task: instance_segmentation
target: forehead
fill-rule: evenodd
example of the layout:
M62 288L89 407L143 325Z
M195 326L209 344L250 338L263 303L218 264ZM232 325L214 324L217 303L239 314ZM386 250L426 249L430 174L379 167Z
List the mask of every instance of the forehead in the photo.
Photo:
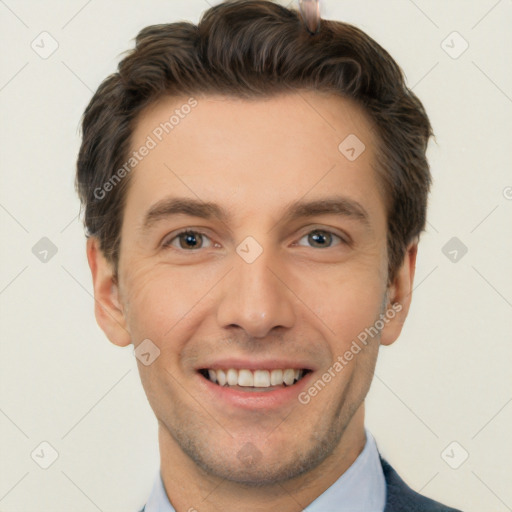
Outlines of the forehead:
M154 203L170 195L187 196L206 201L221 202L241 215L261 214L262 208L271 210L305 197L315 199L335 192L352 197L355 201L366 202L375 215L382 213L384 205L375 171L375 137L372 124L363 109L349 100L334 95L304 92L247 100L222 96L166 97L154 103L140 115L132 137L131 146L133 152L146 145L152 147L132 171L127 204L133 210L144 211Z

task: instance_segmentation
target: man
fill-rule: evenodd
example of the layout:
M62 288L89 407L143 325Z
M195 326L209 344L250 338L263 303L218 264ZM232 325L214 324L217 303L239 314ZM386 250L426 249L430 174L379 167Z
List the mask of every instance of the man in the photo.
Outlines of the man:
M160 472L144 511L365 511L454 511L411 490L380 455L374 439L364 425L364 399L369 389L380 345L391 345L399 335L410 305L418 240L425 224L427 199L431 178L425 154L432 127L420 102L406 86L400 69L386 51L359 29L343 23L323 20L318 31L311 33L297 12L263 0L244 0L220 4L207 10L198 26L186 22L147 27L138 34L135 49L119 64L119 70L101 84L83 115L83 140L78 160L77 188L85 208L88 259L93 278L97 321L112 343L122 346L134 345L142 384L159 424Z

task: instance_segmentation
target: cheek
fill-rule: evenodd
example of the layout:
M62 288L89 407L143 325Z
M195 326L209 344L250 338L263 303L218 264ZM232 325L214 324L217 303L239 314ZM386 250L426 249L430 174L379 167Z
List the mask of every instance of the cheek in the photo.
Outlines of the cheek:
M304 298L304 302L314 313L323 326L326 339L333 340L331 344L332 355L336 356L345 351L361 332L375 323L379 317L385 293L385 281L378 266L374 265L358 272L356 268L346 269L334 269L329 272L317 273L310 273L306 280L303 274L297 283L301 283L297 295Z
M174 350L179 348L175 344L185 337L193 319L198 315L202 308L202 304L207 301L206 293L218 279L217 275L212 272L199 274L197 270L192 268L176 270L165 265L145 264L132 265L132 271L124 275L124 296L125 314L129 329L135 342L148 338L158 345L162 344L164 340L172 340Z

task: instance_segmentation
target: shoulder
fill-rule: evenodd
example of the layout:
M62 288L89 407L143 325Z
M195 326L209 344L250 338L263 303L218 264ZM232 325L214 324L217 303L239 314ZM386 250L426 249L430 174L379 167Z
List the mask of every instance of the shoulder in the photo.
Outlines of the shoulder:
M400 477L388 462L380 456L381 463L386 483L387 494L385 512L461 512L461 511L444 505L431 499L421 495L410 488Z

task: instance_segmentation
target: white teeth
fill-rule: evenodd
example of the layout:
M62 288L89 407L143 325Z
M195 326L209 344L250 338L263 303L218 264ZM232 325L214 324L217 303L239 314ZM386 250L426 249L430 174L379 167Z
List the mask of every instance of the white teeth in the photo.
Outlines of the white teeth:
M280 368L276 370L272 370L271 375L271 385L281 385L283 382L283 372Z
M267 388L271 386L281 386L284 384L290 386L302 378L304 371L296 369L255 370L243 369L239 370L231 368L226 370L218 370L208 369L208 376L211 381L222 386L226 385L233 386L237 385L244 387L256 387Z
M238 382L238 373L237 371L233 369L229 369L227 372L227 383L230 385L236 385Z
M227 381L225 372L222 370L217 370L216 373L217 380L219 384L219 385L223 386L226 384L226 380Z
M254 371L254 387L269 387L270 385L270 376L269 371L265 370L258 370Z
M292 385L294 381L295 377L295 373L293 369L286 369L284 372L283 377L283 381L284 381L286 385Z
M238 375L238 385L243 386L253 386L254 380L253 373L249 370L239 370Z

